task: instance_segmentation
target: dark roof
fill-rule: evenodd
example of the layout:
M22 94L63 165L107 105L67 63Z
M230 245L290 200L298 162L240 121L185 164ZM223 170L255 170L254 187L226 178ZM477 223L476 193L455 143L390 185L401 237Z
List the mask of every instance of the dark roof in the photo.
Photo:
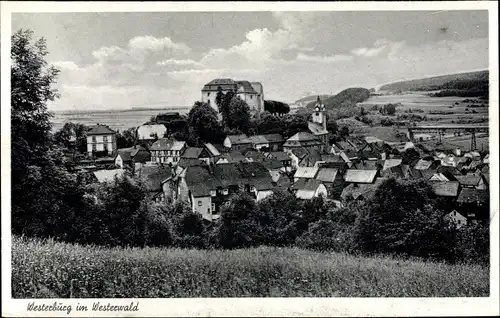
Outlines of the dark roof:
M437 182L432 184L432 186L433 190L436 195L441 196L456 197L458 194L459 187L459 183L455 181L450 181L446 182Z
M380 164L378 160L363 160L365 161L361 161L354 163L354 167L359 170L379 170Z
M223 90L236 90L238 85L234 80L227 78L223 78L225 79L215 79L204 85L202 91L217 91L219 87Z
M462 188L462 189L457 200L457 202L462 203L473 203L477 202L484 203L488 202L489 198L489 191L487 190L481 190L470 188Z
M226 159L228 162L229 163L246 162L247 160L245 156L240 152L235 150L234 150L227 153L223 153L219 158L222 159Z
M150 159L150 153L143 147L139 145L134 147L122 148L117 150L117 155L119 154L121 157L123 161L131 161L133 158L135 162L144 162Z
M196 158L180 158L179 163L178 161L177 165L183 168L185 168L189 166L197 166L205 164L204 161L201 160Z
M263 134L265 135L261 135L270 143L279 143L284 142L284 139L282 135L280 134Z
M274 158L281 161L286 161L291 160L290 156L287 153L283 152L270 152L270 157ZM300 149L299 147L298 149ZM296 150L295 148L294 150Z
M236 82L238 85L238 91L240 92L242 91L246 93L257 93L254 88L249 81L236 81Z
M98 124L94 126L91 126L89 132L88 130L87 135L102 135L115 134L115 131L111 130L108 126Z
M258 161L260 162L265 160L266 159L263 153L256 150L249 150L244 153L244 155L245 157L253 160L254 161Z
M180 150L185 147L185 141L178 141L174 139L165 138L161 138L154 142L150 148L150 150Z
M304 148L295 148L291 150L292 154L294 155L300 160L305 157L308 153Z
M276 159L275 159L272 158L261 161L261 163L269 170L274 170L281 169L283 166L282 162Z
M183 158L190 159L196 159L200 158L200 154L202 153L204 149L203 148L191 147L187 147L181 157Z
M479 183L481 179L481 176L479 175L467 175L465 176L456 176L457 181L459 181L461 185L472 186L477 186Z
M164 165L143 165L137 169L135 174L142 180L147 191L154 192L161 191L162 189L161 185L162 181L168 178L172 175L172 168L168 166Z
M212 167L213 171L211 174L208 166L191 166L187 168L185 178L187 184L193 196L197 197L210 195L210 190L214 190L221 187L226 188L231 186L248 185L256 187L257 190L267 190L273 188L272 179L267 169L261 163L253 162L246 162L242 163L235 163L219 164Z
M231 145L244 144L250 144L251 142L246 134L242 134L238 135L229 135L226 137L230 140L231 144Z
M338 173L338 170L333 168L321 168L318 172L316 176L316 179L320 180L320 181L332 183L334 182Z

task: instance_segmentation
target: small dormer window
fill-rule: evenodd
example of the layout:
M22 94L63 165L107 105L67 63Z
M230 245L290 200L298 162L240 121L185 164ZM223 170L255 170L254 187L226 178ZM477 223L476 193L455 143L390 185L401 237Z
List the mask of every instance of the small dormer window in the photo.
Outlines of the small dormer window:
M215 190L211 190L210 193L211 196L214 197L216 196L216 191Z
M228 189L223 189L222 192L223 195L228 195Z

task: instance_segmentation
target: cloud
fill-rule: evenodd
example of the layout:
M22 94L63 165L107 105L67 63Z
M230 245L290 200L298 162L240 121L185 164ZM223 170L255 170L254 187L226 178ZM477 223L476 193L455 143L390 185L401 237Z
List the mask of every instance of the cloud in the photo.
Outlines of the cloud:
M61 70L61 69L68 70L75 70L79 68L79 67L75 62L71 61L55 61L51 63L53 66Z
M186 44L182 43L175 43L168 37L159 38L159 39L152 36L140 36L132 38L129 42L129 48L134 49L152 51L161 51L167 49L174 51L185 53L189 53L191 50Z
M167 59L167 60L158 61L156 64L160 66L197 66L201 67L204 65L196 61L188 59L186 60Z
M302 53L298 53L297 58L298 61L303 61L321 63L333 63L345 61L350 61L354 58L353 57L349 55L337 55L325 56L309 55Z

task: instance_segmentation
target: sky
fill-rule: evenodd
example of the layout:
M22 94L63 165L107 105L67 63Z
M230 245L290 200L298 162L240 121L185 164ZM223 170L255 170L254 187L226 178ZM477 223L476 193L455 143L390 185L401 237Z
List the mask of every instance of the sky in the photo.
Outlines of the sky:
M335 94L348 87L376 87L388 82L488 68L488 11L409 11L277 12L261 11L257 12L150 12L104 13L12 13L12 32L22 29L32 29L36 37L45 37L49 53L46 60L61 70L56 86L62 97L49 105L50 110L128 109L134 107L154 107L189 106L201 98L201 89L204 84L216 78L256 81L263 83L265 99L277 100L291 103L305 96L315 94Z

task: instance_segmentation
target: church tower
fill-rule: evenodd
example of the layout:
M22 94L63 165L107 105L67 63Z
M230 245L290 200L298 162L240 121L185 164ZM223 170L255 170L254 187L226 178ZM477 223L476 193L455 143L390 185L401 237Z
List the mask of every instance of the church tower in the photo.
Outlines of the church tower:
M321 103L320 97L318 95L317 99L312 116L312 121L322 126L323 130L326 130L327 124L326 112L325 105Z

